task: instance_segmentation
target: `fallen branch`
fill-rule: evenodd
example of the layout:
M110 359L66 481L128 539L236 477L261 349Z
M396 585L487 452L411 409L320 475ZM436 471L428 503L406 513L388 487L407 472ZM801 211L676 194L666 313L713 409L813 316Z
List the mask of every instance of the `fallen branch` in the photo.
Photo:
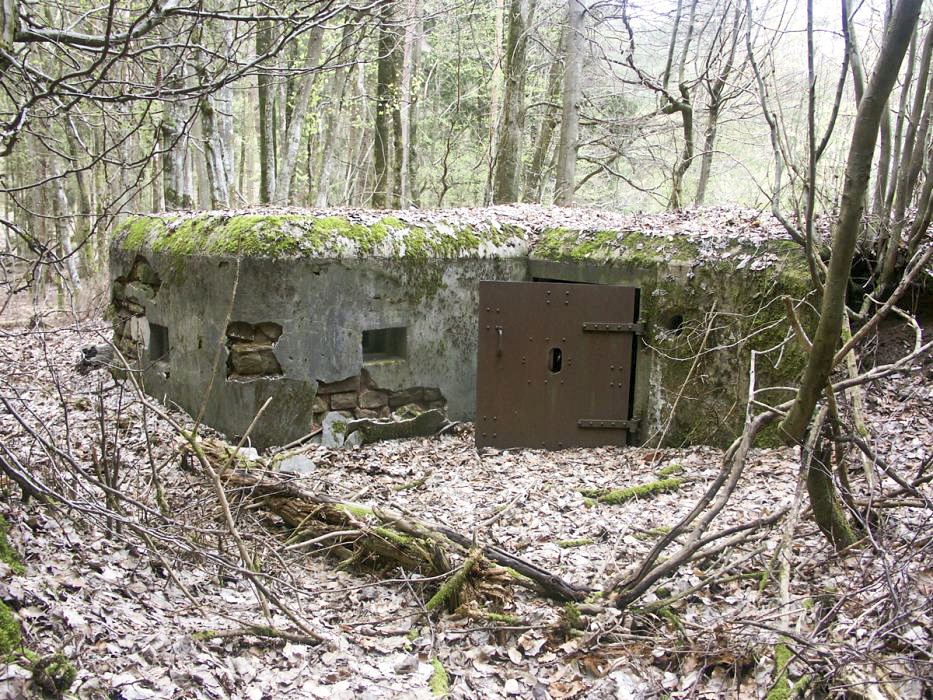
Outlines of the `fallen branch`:
M233 497L233 490L241 492L257 507L279 516L293 531L289 548L298 547L298 540L315 539L331 548L336 548L352 561L370 560L381 566L398 566L424 576L441 576L450 573L449 557L455 554L459 560L468 560L470 550L476 547L480 555L506 569L513 583L532 588L542 595L562 602L583 600L591 591L564 581L558 576L496 546L476 544L472 537L438 524L427 524L393 511L333 499L299 488L292 482L264 473L228 467L220 475L227 492ZM226 448L203 441L204 453L218 464L226 463ZM483 576L491 573L482 567Z

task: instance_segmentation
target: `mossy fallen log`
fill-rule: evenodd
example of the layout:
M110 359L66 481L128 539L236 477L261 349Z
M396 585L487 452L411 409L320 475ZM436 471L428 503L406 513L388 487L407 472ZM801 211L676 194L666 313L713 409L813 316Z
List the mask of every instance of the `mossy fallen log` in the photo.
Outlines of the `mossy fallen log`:
M441 525L420 522L390 510L339 501L299 488L292 482L274 477L268 473L237 468L224 468L222 459L218 465L226 489L231 495L240 494L250 505L278 515L292 531L288 539L292 548L302 540L319 542L321 546L359 563L368 562L377 567L401 567L428 577L443 576L451 571L450 560L467 561L474 546L478 548L478 556L502 567L473 567L466 572L473 576L491 576L505 572L514 584L530 588L542 595L562 602L583 600L591 591L574 585L532 563L493 545L476 545L472 537Z
M584 497L594 499L603 504L612 505L620 504L634 499L645 498L661 493L678 490L683 482L680 478L666 478L622 489L608 489L604 488L584 489L578 490Z
M459 571L448 580L441 587L427 603L425 607L429 610L436 610L442 605L460 598L459 593L469 577L471 570L475 564L479 556L479 552L474 550L463 563ZM457 607L456 605L448 605L448 608Z
M447 672L443 665L437 657L433 657L431 661L433 671L429 681L429 686L433 696L438 697L446 696L449 692L449 680Z

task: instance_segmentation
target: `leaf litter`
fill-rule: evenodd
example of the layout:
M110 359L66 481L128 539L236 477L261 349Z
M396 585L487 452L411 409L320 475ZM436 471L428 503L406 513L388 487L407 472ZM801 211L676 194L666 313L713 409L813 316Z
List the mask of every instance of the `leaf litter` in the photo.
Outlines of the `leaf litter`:
M247 633L249 625L295 629L276 607L265 614L250 583L237 572L235 549L207 480L183 457L178 436L167 422L146 409L129 388L100 371L83 377L72 370L80 349L108 334L104 325L87 324L0 332L0 390L32 432L5 409L0 414L0 443L69 499L57 509L21 501L12 482L6 482L0 508L11 526L10 541L26 560L25 576L3 570L0 595L16 612L28 645L41 654L62 651L78 668L72 694L90 698L429 698L438 662L447 674L450 697L608 698L765 696L773 684L773 646L779 638L781 615L791 612L800 644L789 668L792 678L819 673L829 691L887 680L905 697L919 696L930 677L933 576L929 511L915 506L883 511L885 545L836 557L810 519L802 519L794 539L790 611L782 609L770 578L782 528L764 530L739 547L687 565L637 602L642 612L601 607L572 625L567 609L520 589L472 602L451 614L426 614L425 604L434 589L409 572L342 566L321 548L288 549L283 525L276 515L233 505L239 530L268 586L324 640L317 644ZM440 437L390 441L340 451L312 445L301 451L314 467L296 480L306 489L349 501L395 508L509 550L571 582L598 589L635 566L670 526L688 512L718 471L721 451L707 447L676 449L616 448L476 452L470 425ZM927 364L915 372L878 382L867 393L872 444L893 467L910 476L933 452L931 369ZM748 523L792 503L799 467L797 449L754 449L742 483L716 524L717 529ZM580 489L619 488L649 482L676 471L680 489L609 506L586 498ZM123 506L122 522L88 476L106 451L119 456L118 487L140 507ZM28 669L10 662L0 671L0 695L25 698L33 694ZM192 418L170 407L172 418L190 428ZM58 448L79 466L64 470ZM667 608L657 604L697 587ZM719 568L728 572L701 586Z

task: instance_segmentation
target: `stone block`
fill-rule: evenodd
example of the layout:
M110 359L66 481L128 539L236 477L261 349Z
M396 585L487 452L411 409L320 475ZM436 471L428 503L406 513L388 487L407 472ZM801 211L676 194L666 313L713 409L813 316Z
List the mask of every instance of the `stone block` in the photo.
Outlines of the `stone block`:
M228 324L226 332L227 337L232 340L248 342L253 342L255 335L252 325L244 322L235 321Z
M304 476L311 474L315 471L315 463L310 459L303 455L292 455L281 461L279 465L279 472L288 473Z
M395 408L413 403L420 403L423 395L423 391L421 387L412 387L391 393L389 397L388 404L391 408Z
M444 401L444 398L441 392L438 388L424 388L423 391L422 402L429 403L439 401Z
M331 412L326 414L322 422L322 437L321 444L327 447L339 447L343 446L346 434L348 419L346 415L336 412Z
M360 388L360 379L358 374L336 382L328 383L320 382L317 393L321 395L349 392L358 393Z
M329 409L329 405L326 399L320 396L315 396L312 403L312 411L315 413L321 413L325 412Z
M354 410L354 416L358 419L377 419L381 417L380 413L379 411L362 408L358 408Z
M239 344L231 347L230 364L232 371L239 375L252 376L275 376L283 374L281 368L271 348L249 344Z
M358 394L354 392L344 392L330 395L330 405L333 410L344 410L353 409L357 407Z
M282 334L283 330L282 326L276 323L270 322L263 322L255 326L255 338L256 342L265 342L271 345L275 343Z
M388 406L388 392L377 390L368 390L362 392L359 396L359 406L365 409L376 409Z

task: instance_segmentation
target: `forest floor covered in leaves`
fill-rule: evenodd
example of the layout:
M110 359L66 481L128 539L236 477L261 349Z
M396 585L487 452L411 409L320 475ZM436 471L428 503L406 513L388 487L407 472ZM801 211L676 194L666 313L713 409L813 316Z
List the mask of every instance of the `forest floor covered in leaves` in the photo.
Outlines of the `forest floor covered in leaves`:
M62 651L77 671L68 695L115 698L429 698L445 692L462 698L536 698L765 697L781 681L775 671L775 645L783 634L789 645L786 687L809 676L811 693L870 698L929 696L933 667L933 512L915 497L890 498L859 546L839 557L804 511L792 539L788 606L779 602L776 558L784 534L782 522L706 559L691 561L624 612L594 604L583 614L516 586L491 587L453 612L425 610L439 583L370 561L341 565L324 540L310 545L292 542L280 518L252 504L247 494L228 494L238 533L265 590L265 610L243 566L209 479L184 452L178 430L102 369L83 376L74 370L81 348L104 342L110 331L103 322L73 322L51 315L36 329L6 323L0 330L0 453L57 494L54 505L24 501L14 481L0 482L0 511L9 524L9 541L26 566L22 574L0 562L0 595L21 625L23 642L41 659ZM438 437L391 441L345 450L305 447L307 474L289 477L305 490L342 500L391 508L504 548L572 583L599 590L626 573L695 502L718 471L721 451L710 448L667 449L619 448L475 452L470 425ZM933 364L870 386L867 392L871 444L893 469L912 480L933 452ZM741 483L714 528L722 529L759 519L792 502L798 484L799 452L789 449L755 449ZM614 505L586 498L580 490L625 487L659 479L678 478L677 489ZM0 696L39 696L28 662L13 658L0 667ZM858 497L881 501L897 487L884 479L871 491L858 485ZM165 416L189 429L193 419L169 407ZM107 500L101 481L109 483L119 496ZM920 487L928 500L933 494L929 481ZM853 456L853 484L862 467ZM295 626L298 618L319 642Z

